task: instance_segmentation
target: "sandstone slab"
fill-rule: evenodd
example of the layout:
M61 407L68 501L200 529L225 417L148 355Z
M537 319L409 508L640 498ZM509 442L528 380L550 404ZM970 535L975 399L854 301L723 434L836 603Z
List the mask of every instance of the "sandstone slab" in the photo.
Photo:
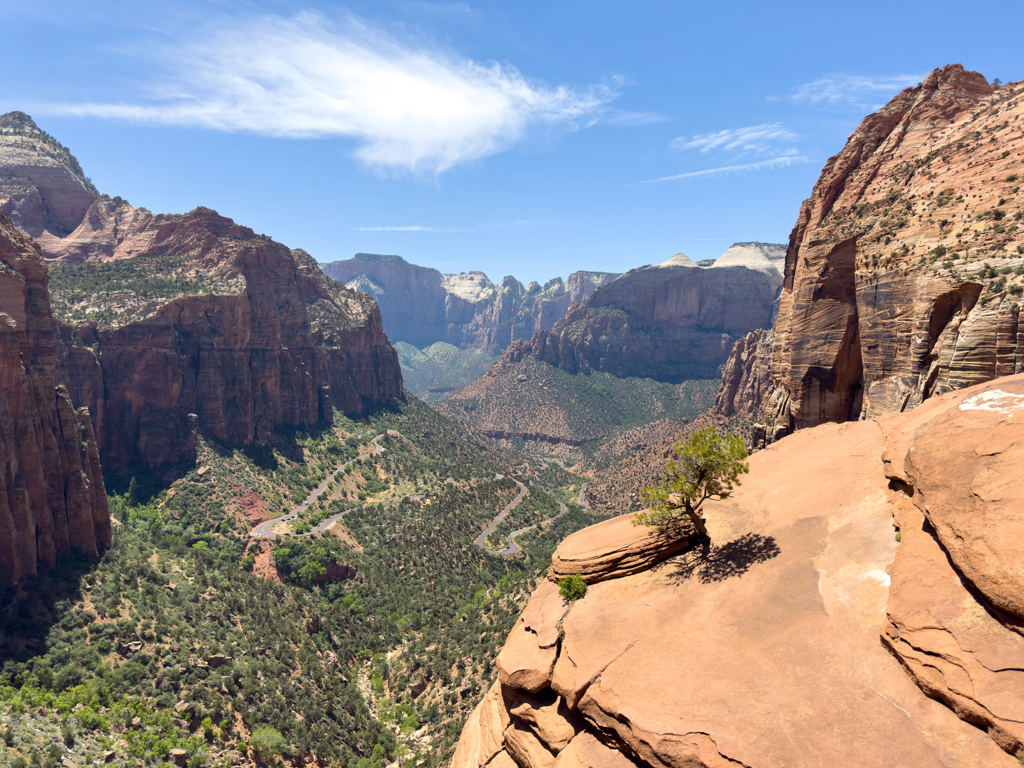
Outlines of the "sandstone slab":
M579 754L585 744L609 763L685 768L745 765L784 768L891 766L898 768L1015 766L1024 718L1024 637L1014 615L994 602L1011 596L1012 568L1002 541L1015 542L1015 514L1002 512L1007 496L989 475L1005 482L1024 473L1024 465L1013 461L1017 436L1024 433L1016 408L1024 402L1024 375L934 397L913 412L883 419L817 427L792 434L750 457L751 470L734 498L708 506L709 545L685 550L637 572L591 584L586 595L563 613L553 669L531 678L532 693L520 693L506 675L504 701L513 727L506 730L505 748L520 766L589 761ZM566 745L567 730L532 727L540 707L519 703L526 698L560 702L580 720L564 719L578 729ZM926 522L930 515L963 535L965 551L948 556L938 527ZM575 535L578 543L590 536L592 551L619 543L603 523ZM962 506L964 489L978 489L975 509L962 517L943 510ZM521 623L509 638L513 646L530 637L529 653L539 652L538 638ZM967 518L977 516L993 539L986 549L970 545L987 539ZM951 443L964 467L942 473ZM537 593L536 615L551 597L548 585ZM971 580L959 570L958 559L978 572Z
M571 575L577 575L589 584L620 577L646 570L656 563L691 545L696 538L691 525L685 524L652 528L632 525L632 517L627 515L612 518L568 537L559 545L553 556L548 579L555 580Z

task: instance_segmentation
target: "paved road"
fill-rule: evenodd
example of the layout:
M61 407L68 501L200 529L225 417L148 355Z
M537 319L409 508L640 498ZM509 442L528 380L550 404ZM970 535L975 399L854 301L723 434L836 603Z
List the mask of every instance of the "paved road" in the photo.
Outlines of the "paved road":
M476 545L493 554L501 554L487 549L483 544L486 539L504 519L521 501L525 496L528 491L527 487L522 483L517 480L513 481L519 486L520 491L516 498L496 517L495 517L487 527L474 541Z
M568 511L564 503L559 502L560 509L560 513L553 517L543 520L536 524L519 529L513 532L507 536L508 546L504 549L499 551L495 551L484 549L489 553L495 555L512 555L520 553L521 549L514 541L517 536L558 519Z
M270 529L283 522L287 522L295 519L313 503L326 488L328 484L359 458L347 461L340 466L331 474L300 504L287 514L262 523L254 527L250 533L250 538L280 538L287 534L274 532ZM321 533L352 510L348 510L331 516L322 521L305 534L290 534L294 536L308 536ZM381 433L370 441L372 447L370 455L378 455L384 452L384 448L379 445L379 440L384 437L386 433Z
M581 487L579 499L579 503L581 507L585 510L590 509L590 505L587 503L585 495L589 483L584 483Z

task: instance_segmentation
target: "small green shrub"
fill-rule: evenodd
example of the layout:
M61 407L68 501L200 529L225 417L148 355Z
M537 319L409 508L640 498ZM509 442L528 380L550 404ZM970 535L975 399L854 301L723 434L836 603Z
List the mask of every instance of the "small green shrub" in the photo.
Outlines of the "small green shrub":
M587 589L587 585L579 575L571 575L557 581L560 596L566 601L571 603L585 596Z

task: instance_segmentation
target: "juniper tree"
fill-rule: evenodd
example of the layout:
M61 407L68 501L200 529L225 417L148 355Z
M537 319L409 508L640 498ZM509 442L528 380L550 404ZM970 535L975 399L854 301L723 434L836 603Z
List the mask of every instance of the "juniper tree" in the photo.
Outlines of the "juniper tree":
M642 496L649 504L649 509L635 514L632 519L633 525L662 526L676 522L685 515L693 525L701 538L708 538L707 529L699 510L706 499L727 499L739 481L740 475L748 472L747 453L741 438L731 435L721 435L713 428L708 427L697 430L688 441L680 440L674 444L665 468L666 479L660 484L643 488Z

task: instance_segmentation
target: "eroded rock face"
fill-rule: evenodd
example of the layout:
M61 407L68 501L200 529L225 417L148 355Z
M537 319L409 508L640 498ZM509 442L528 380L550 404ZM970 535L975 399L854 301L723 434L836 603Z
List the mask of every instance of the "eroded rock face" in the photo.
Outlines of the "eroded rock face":
M771 352L775 336L773 330L758 329L750 332L747 336L737 340L724 367L719 391L714 408L716 415L723 417L738 415L745 418L754 418L758 416L762 398L770 379Z
M60 553L75 552L93 553L111 543L111 528L97 444L87 409L76 409L67 389L57 383L55 322L50 310L47 269L36 244L16 230L8 216L0 214L0 584L10 585L37 572L37 563L53 566Z
M383 331L379 311L373 300L325 277L309 254L283 246L203 207L184 215L155 216L120 199L99 198L75 234L45 248L61 263L52 267L61 284L54 292L54 307L62 323L61 380L68 382L75 400L88 406L94 416L102 454L109 467L137 463L150 469L174 464L190 456L195 429L231 444L262 444L278 425L309 425L331 420L333 407L350 414L361 413L365 403L380 403L402 395L401 373L396 354Z
M77 160L58 142L41 131L26 113L12 112L0 116L0 211L8 215L19 228L36 238L63 237L76 228L97 195L96 190L85 176Z
M455 768L514 763L523 768L576 760L587 765L822 767L847 766L1016 766L1024 719L1024 644L1018 610L1021 559L1011 556L1020 539L1021 500L1007 490L1024 475L1024 375L934 397L917 410L876 420L818 426L787 437L750 458L750 472L733 498L707 508L711 547L687 550L636 573L592 583L584 598L569 606L559 601L552 581L539 586L509 638L514 648L498 657L500 698L492 692L486 707L504 703L504 709L469 721L463 739L491 745L487 755L458 747ZM603 523L573 536L594 551L617 549Z
M530 340L512 343L503 357L512 363L527 355L574 373L597 369L621 377L634 376L669 381L718 377L719 368L728 358L736 339L757 328L769 328L774 318L774 303L783 279L767 255L777 253L778 247L765 244L738 244L709 267L699 267L682 253L661 264L635 269L598 288L588 300L571 306L566 316L549 331L536 332Z
M867 116L839 154L828 161L791 234L768 385L751 391L747 401L758 401L767 436L819 424L910 409L931 396L1021 371L1021 353L1017 305L1022 282L1012 271L1022 263L1020 231L1013 225L1024 216L1019 177L1024 176L1023 139L1014 125L1024 111L1021 84L991 87L983 76L953 64L931 73L919 87L904 90L879 112Z
M513 277L506 277L496 286L483 272L475 271L458 274L442 274L438 270L410 264L400 257L358 253L353 259L323 265L324 273L356 290L370 294L380 306L386 331L391 339L423 348L440 341L464 348L476 346L496 355L501 353L512 340L528 338L537 331L549 329L565 315L571 303L585 300L598 287L614 279L617 274L585 271L571 274L566 281L556 278L541 286L535 282L525 287Z

